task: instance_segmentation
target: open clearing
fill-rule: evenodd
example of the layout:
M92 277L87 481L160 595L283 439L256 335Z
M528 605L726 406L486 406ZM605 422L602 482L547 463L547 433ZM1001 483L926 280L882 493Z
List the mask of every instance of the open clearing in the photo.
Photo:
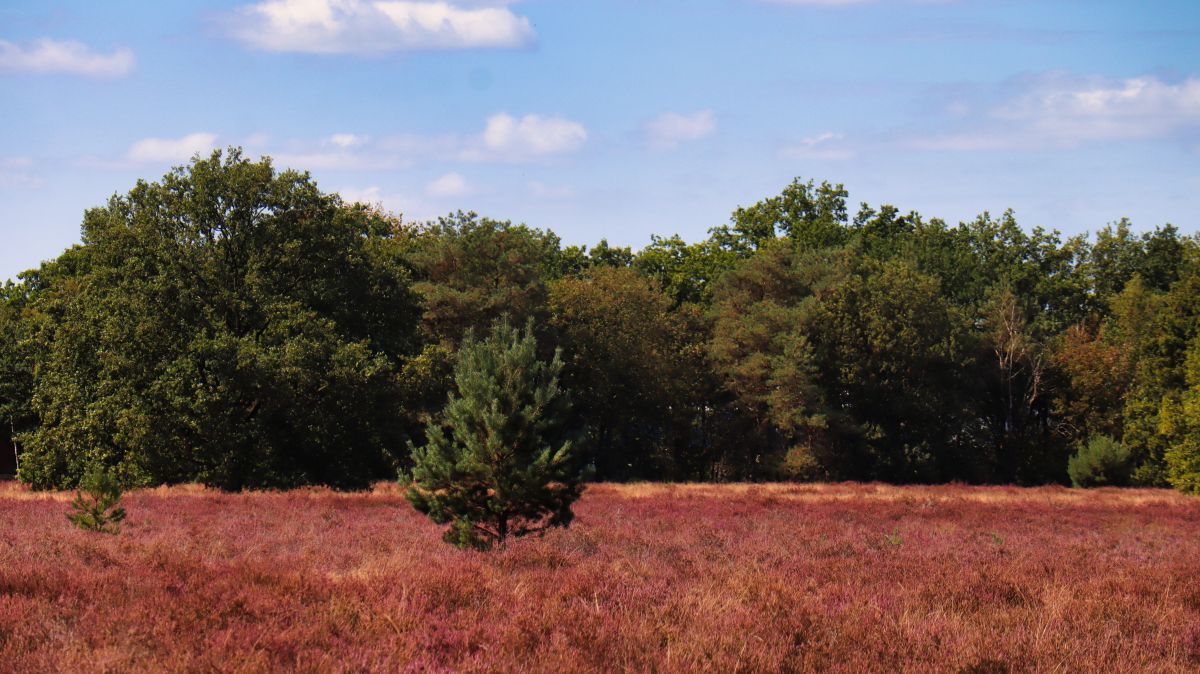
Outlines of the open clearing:
M282 493L224 494L188 486L127 494L128 522L117 537L76 531L64 518L70 494L37 494L8 483L0 486L0 669L11 671L673 671L1132 671L1200 671L1200 500L1158 490L1074 491L1060 488L898 487L875 485L594 485L583 495L573 527L489 553L460 552L440 542L440 529L410 508L393 485L360 495L311 490Z

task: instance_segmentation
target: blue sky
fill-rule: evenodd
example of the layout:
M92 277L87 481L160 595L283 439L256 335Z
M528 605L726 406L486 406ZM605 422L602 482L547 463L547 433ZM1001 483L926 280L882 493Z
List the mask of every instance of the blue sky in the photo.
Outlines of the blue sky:
M5 0L0 11L0 278L10 277L78 241L82 211L209 148L236 145L314 174L321 187L422 220L459 208L554 230L568 243L643 245L655 234L701 238L735 208L777 193L795 176L845 183L853 202L889 203L955 222L1012 207L1023 224L1080 234L1127 215L1142 229L1170 222L1189 233L1197 231L1200 208L1200 2L1073 0L287 0L51 2Z

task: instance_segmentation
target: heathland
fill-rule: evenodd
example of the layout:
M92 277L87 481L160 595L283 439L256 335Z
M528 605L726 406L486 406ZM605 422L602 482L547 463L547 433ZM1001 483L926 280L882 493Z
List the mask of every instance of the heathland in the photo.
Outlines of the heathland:
M577 504L574 525L483 553L457 550L440 542L440 529L408 506L396 486L382 483L369 492L341 493L320 489L230 494L192 485L143 490L125 495L129 519L116 537L83 532L66 521L67 492L33 492L9 482L0 490L0 671L136 672L140 671L327 672L396 671L662 671L1014 672L1019 671L1195 672L1200 668L1200 501L1172 491L858 484L592 485Z

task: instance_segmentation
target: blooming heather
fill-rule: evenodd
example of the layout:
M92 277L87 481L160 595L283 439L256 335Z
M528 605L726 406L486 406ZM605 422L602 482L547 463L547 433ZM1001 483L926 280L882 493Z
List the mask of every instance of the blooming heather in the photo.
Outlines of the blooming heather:
M236 671L713 672L1198 671L1200 661L1200 501L1167 491L829 485L600 485L591 487L576 505L576 525L484 554L443 545L439 527L409 507L396 485L354 495L315 489L286 492L225 494L188 486L126 494L129 521L118 538L80 532L61 516L70 496L0 487L0 671L43 672Z

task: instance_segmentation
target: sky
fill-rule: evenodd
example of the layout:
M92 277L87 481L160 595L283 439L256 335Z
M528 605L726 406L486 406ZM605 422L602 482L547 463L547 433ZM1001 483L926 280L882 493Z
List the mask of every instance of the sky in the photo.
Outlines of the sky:
M555 231L566 244L646 245L654 234L699 240L737 208L778 193L795 177L845 184L852 203L888 204L954 223L1013 208L1021 225L1079 234L1128 216L1140 230L1171 223L1190 234L1200 226L1200 2L1189 0L234 0L197 2L2 0L0 9L0 279L9 278L78 242L83 211L214 148L241 146L250 156L269 155L277 166L310 171L322 189L421 221L460 209Z

